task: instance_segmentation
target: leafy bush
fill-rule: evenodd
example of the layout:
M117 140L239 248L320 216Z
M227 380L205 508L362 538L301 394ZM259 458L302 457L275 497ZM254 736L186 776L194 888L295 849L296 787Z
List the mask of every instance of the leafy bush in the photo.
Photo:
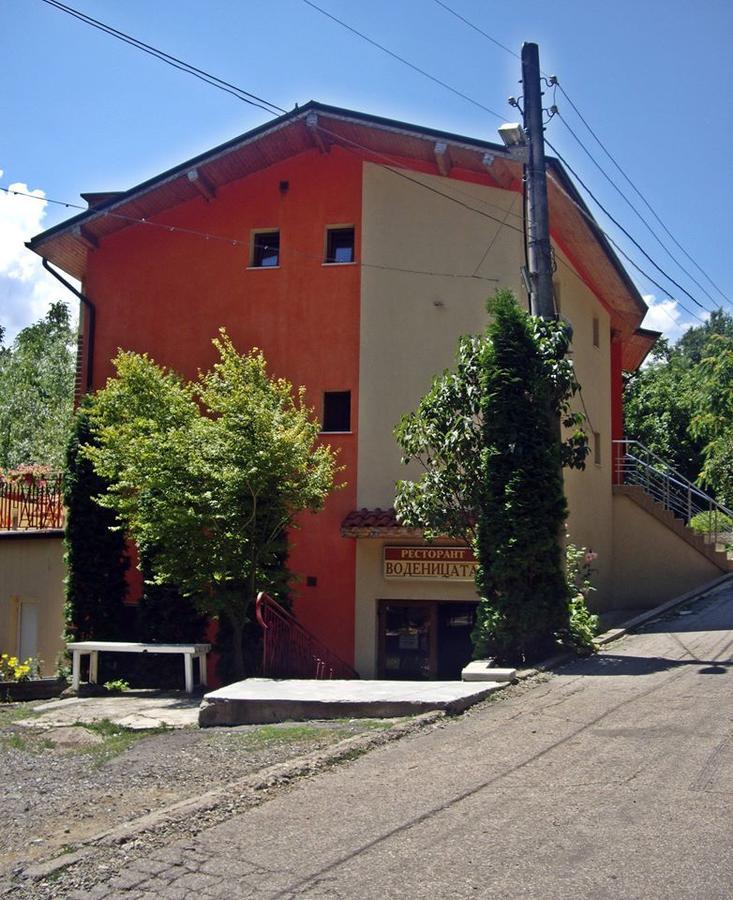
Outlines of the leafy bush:
M698 533L705 534L713 532L733 532L733 518L723 514L708 511L699 513L692 518L689 523L689 527Z
M584 547L578 547L568 540L566 544L566 578L571 591L569 627L565 633L558 633L561 642L573 647L580 652L591 652L594 648L593 640L598 631L599 617L589 611L588 599L591 592L595 591L591 581L591 576L594 571L592 564L597 557L596 553Z

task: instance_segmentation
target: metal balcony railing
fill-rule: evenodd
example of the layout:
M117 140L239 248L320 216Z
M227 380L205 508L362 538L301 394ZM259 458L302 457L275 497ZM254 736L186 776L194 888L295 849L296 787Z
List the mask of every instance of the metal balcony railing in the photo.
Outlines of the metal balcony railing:
M287 611L266 593L261 592L256 599L256 617L263 630L263 652L262 669L264 677L280 677L314 679L359 679L358 673L307 630Z
M0 475L0 531L30 531L63 529L65 516L64 512L62 488L62 475L55 473L40 476L32 473L19 473L15 472L8 475Z
M626 439L613 441L616 479L617 484L638 485L652 498L687 524L696 516L702 513L706 514L706 529L704 535L709 543L720 545L717 549L726 550L733 542L732 528L733 512L671 467L669 463L636 441Z

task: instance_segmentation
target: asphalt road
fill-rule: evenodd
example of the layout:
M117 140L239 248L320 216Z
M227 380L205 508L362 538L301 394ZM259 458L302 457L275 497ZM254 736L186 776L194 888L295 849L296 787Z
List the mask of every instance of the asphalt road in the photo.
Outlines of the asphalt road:
M509 694L441 727L397 742L304 782L271 801L164 850L88 896L123 890L125 898L208 896L272 898L645 898L733 898L733 583L726 590L694 607L694 611L655 622L592 659L575 662L540 683L512 688Z

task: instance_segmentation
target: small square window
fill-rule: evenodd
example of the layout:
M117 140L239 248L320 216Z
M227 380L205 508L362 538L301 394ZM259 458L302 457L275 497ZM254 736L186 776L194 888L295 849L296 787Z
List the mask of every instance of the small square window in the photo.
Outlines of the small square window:
M354 249L355 231L353 227L346 227L342 228L332 228L327 230L326 251L325 263L350 263L354 261Z
M269 232L258 232L253 235L252 250L252 267L276 267L279 265L280 247L280 235L279 231L273 231Z
M324 392L322 432L347 432L351 431L350 420L350 404L351 398L350 391L340 391L336 392Z

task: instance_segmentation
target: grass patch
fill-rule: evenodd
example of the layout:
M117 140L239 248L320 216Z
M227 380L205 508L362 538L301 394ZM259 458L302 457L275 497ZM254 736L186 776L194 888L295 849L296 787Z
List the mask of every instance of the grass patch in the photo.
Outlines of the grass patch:
M357 730L387 730L397 723L393 720L373 719L360 719L356 720L345 720ZM413 718L413 716L408 716L404 717L400 717L400 722L406 722Z
M244 743L251 746L308 742L321 740L333 736L335 729L327 727L303 724L289 726L265 725L240 736Z
M12 733L0 736L0 740L4 749L25 750L29 749L26 740L23 735L16 733Z
M335 719L316 724L302 723L295 723L288 725L263 725L243 734L231 735L246 749L257 749L263 747L339 740L345 737L364 731L384 730L389 728L394 722L375 719L354 720L350 719ZM345 729L343 725L349 725L352 729Z
M134 729L115 723L108 719L103 719L93 722L75 722L74 725L85 728L90 731L99 735L103 738L102 743L79 747L76 752L86 754L94 758L95 766L99 766L128 749L139 741L171 730L170 726L162 726L146 729Z
M33 707L38 705L41 701L25 701L23 702L0 702L0 728L6 727L13 724L16 720L27 718L37 718L40 714L33 711Z

